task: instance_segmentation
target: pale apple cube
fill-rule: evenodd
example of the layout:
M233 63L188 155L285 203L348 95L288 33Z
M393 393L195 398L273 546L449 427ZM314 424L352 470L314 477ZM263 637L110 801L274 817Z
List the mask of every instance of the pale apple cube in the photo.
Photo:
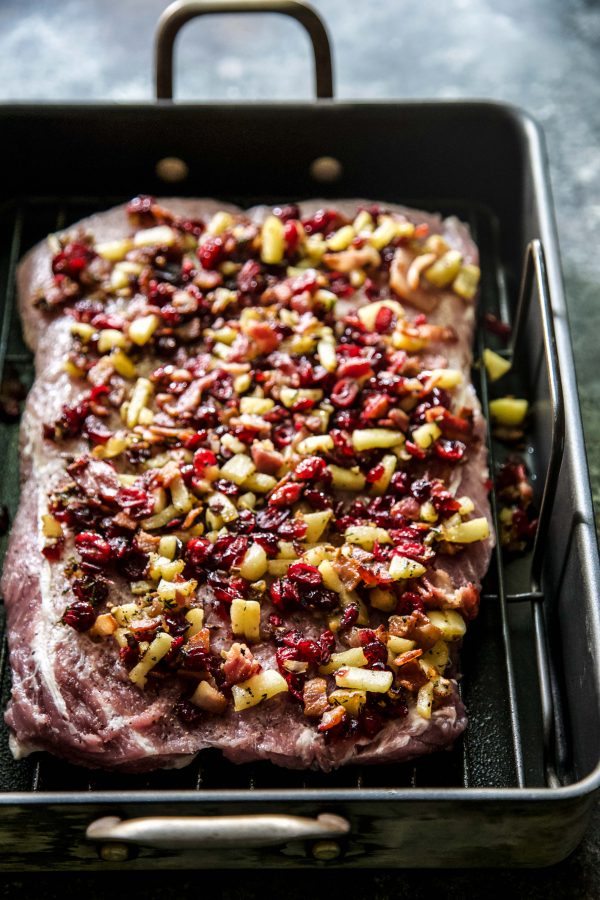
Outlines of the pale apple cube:
M387 530L379 527L364 525L354 525L347 528L344 536L347 543L359 545L367 550L372 550L375 543L383 544L392 543L391 538Z
M202 608L194 607L185 614L185 619L189 622L189 626L186 631L185 635L187 642L193 637L200 632L204 624L204 612Z
M289 559L269 559L267 568L268 574L274 577L280 577L285 575L290 565L294 560L287 558Z
M174 535L166 535L161 537L158 548L159 555L169 560L174 560L177 554L178 546L178 538Z
M96 245L95 249L98 255L111 262L118 262L124 259L128 252L133 249L133 242L129 239L124 239L115 241L103 242Z
M325 559L317 566L322 577L324 586L329 589L340 594L344 592L344 587L335 569L329 560Z
M398 460L396 456L392 454L387 454L382 459L380 464L383 468L383 472L379 479L371 484L371 490L373 494L380 495L384 494L389 486L393 475L396 469Z
M466 632L466 622L457 610L429 610L428 617L432 623L439 629L444 640L449 641L457 640L463 637Z
M369 594L369 602L371 606L385 612L390 612L394 611L397 605L397 597L392 591L377 587L371 590Z
M252 582L259 580L266 573L268 565L267 555L263 547L257 543L253 543L247 550L240 566L240 576Z
M449 661L449 652L447 643L443 640L439 640L436 644L431 647L421 658L421 662L436 669L442 675Z
M502 425L510 427L515 427L522 424L528 411L528 401L524 399L519 399L512 397L504 397L490 401L489 408L493 420Z
M488 348L483 349L483 362L490 381L494 382L500 378L511 369L511 362Z
M408 639L393 635L388 636L387 648L396 656L403 654L410 651L416 647L416 642Z
M334 445L333 438L327 434L321 435L314 435L306 438L298 444L297 450L302 455L312 455L320 451L325 452L332 449Z
M52 538L60 538L64 536L60 522L51 514L44 514L42 517L42 532L45 537Z
M238 517L238 512L233 502L224 493L216 492L208 498L208 506L216 515L220 516L225 523L235 521Z
M393 682L393 672L385 670L382 671L366 669L355 667L345 667L336 671L335 676L336 684L340 687L355 690L365 691L377 693L387 693L391 687Z
M272 215L267 217L262 227L261 234L261 260L268 265L274 265L282 262L284 255L285 249L284 226L281 220L275 216Z
M230 607L230 614L232 630L235 636L241 636L252 641L257 641L260 637L260 603L254 600L234 599Z
M153 313L148 315L139 317L135 319L129 324L128 331L128 335L131 341L139 346L145 345L151 338L154 333L158 328L160 324L160 320L158 316Z
M453 250L448 250L431 266L424 273L426 279L436 287L441 288L445 287L454 282L460 272L462 261L462 255L459 251Z
M223 211L217 211L211 218L207 226L207 231L210 235L217 236L221 234L233 225L234 221L233 217L230 213Z
M420 510L420 519L423 521L431 524L434 523L438 520L438 514L432 502L431 501L427 501L421 505Z
M427 449L441 436L441 431L435 422L422 424L412 432L412 439L415 444L422 449Z
M433 699L434 685L432 681L429 681L419 689L417 697L416 711L422 718L427 719L431 718Z
M371 428L367 429L357 429L352 432L352 443L355 449L360 452L372 449L385 449L394 447L404 443L405 438L403 432L382 428Z
M471 543L487 539L490 533L488 520L484 517L473 519L449 527L447 526L442 527L442 538L449 543Z
M267 493L275 487L277 483L277 479L272 476L262 473L254 472L249 476L247 477L244 483L244 488L247 488L251 492L262 494Z
M131 380L137 376L137 370L135 365L128 355L121 349L116 349L111 355L110 360L116 372L123 377Z
M134 386L127 409L126 422L128 428L133 429L138 422L141 411L146 405L153 392L153 387L152 382L145 378L138 378Z
M376 229L373 231L368 240L377 250L381 250L390 243L397 236L397 223L390 216L380 216L378 220L379 223Z
M171 228L165 225L161 225L155 227L138 231L134 236L133 241L135 247L138 248L150 246L164 246L169 247L174 245L177 240L177 233Z
M452 285L453 291L464 299L468 300L472 300L476 293L479 284L480 276L480 270L478 266L471 264L463 265Z
M474 511L475 507L473 500L469 496L458 497L457 499L460 505L458 511L462 517L470 514Z
M316 543L322 536L333 514L332 510L325 510L311 513L303 513L302 518L307 527L306 536L302 539L309 544Z
M449 368L439 368L431 371L429 378L430 380L435 381L435 385L444 389L451 390L461 384L462 384L464 379L463 374L460 370Z
M170 483L169 487L173 504L176 510L180 513L187 513L191 508L193 504L193 499L185 484L181 475L177 475Z
M280 673L273 669L267 669L245 681L231 687L235 711L242 711L270 698L280 693L288 690L287 682Z
M256 415L260 416L269 411L275 406L274 402L271 398L251 397L243 397L240 401L240 410L242 414Z
M356 647L347 650L332 654L329 663L319 667L319 673L324 675L331 674L343 667L359 668L368 664L368 661L361 647Z
M170 635L165 632L160 632L153 640L140 660L129 673L129 679L140 688L144 688L147 681L147 674L170 650L173 639Z
M397 555L392 557L389 568L389 574L391 578L395 580L417 578L426 573L426 569L422 564L403 556Z
M170 522L170 521L178 516L178 511L171 503L159 512L141 521L142 528L147 531L156 530L162 528Z
M317 343L317 353L320 363L326 371L333 372L336 370L338 362L334 343L332 340L322 339Z
M80 322L74 322L70 328L71 334L80 338L84 342L88 342L97 330L91 324Z
M244 453L239 453L230 458L221 468L221 475L226 479L238 485L242 485L251 474L256 470L256 466L250 457Z
M362 690L351 690L342 688L334 691L329 695L328 700L331 705L340 705L352 716L357 718L366 704L366 691Z
M191 703L208 712L219 714L225 712L227 705L227 699L219 690L207 681L201 681L190 698Z
M328 467L332 475L332 486L338 490L349 491L360 491L364 489L366 484L365 476L355 466L351 469L346 469L332 464Z

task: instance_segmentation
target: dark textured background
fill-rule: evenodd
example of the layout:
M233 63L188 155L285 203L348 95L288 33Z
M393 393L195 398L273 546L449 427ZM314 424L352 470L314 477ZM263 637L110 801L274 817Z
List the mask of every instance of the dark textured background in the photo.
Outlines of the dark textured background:
M598 370L600 251L600 6L593 0L428 0L419 3L385 0L358 3L345 0L313 0L328 26L334 45L336 94L342 98L481 97L508 101L522 106L540 120L546 133L594 499L600 503L600 375ZM600 897L600 816L597 812L582 847L567 861L549 870L444 872L314 872L293 877L275 872L187 873L128 877L41 874L0 879L0 896L46 898L64 896L148 898L220 895L230 900L269 896L295 899L348 893L353 899L499 897ZM1 0L0 5L0 100L112 99L118 101L152 98L151 51L154 25L165 4L162 0L87 0ZM309 98L311 75L307 38L293 22L262 16L249 18L207 19L189 25L178 45L177 92L182 99Z

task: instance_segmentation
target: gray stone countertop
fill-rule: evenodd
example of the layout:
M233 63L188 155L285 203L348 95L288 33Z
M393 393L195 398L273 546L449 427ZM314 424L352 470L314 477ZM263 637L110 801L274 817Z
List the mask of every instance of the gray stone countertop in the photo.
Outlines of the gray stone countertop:
M547 141L575 358L595 503L600 503L600 377L598 373L600 243L600 6L592 0L452 0L409 3L391 0L358 3L347 0L313 0L329 28L334 47L336 96L346 99L441 98L492 98L517 104L533 114L543 126ZM91 100L138 101L152 98L152 35L165 0L124 0L100 3L82 0L4 0L0 5L0 100ZM583 845L565 862L551 869L532 871L412 872L314 873L292 880L282 873L235 874L210 891L231 899L264 896L326 896L351 890L353 898L499 896L511 891L516 897L600 897L600 815L596 813ZM182 99L305 99L311 96L311 72L307 39L296 25L279 17L256 16L224 20L213 17L189 25L179 41L177 55L177 95ZM0 895L53 897L71 890L101 897L118 882L75 874L68 876L8 877L0 885ZM215 876L184 874L179 876L119 877L119 895L135 898L189 896L215 883Z

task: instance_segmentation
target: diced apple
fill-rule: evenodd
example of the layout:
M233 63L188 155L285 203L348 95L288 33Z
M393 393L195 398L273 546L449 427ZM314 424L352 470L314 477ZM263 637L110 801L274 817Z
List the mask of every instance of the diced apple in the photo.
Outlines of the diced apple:
M131 341L137 345L142 346L146 344L160 325L160 319L154 313L146 316L142 316L135 319L129 324L128 331L128 335Z
M356 233L352 225L345 225L336 231L327 241L327 248L332 251L337 252L347 249L356 235Z
M232 694L234 701L234 708L237 713L251 707L280 693L288 690L287 682L280 673L273 669L268 669L261 672L247 680L232 687Z
M125 378L131 379L135 378L137 374L137 370L135 365L128 355L124 353L122 349L116 349L111 355L110 360L116 372Z
M175 507L171 503L155 514L141 521L142 529L149 531L156 530L165 526L169 522L178 516L178 513Z
M178 538L174 535L166 535L161 537L158 549L159 555L167 559L171 560L175 559L178 548Z
M440 640L421 657L421 661L428 666L433 666L442 675L449 661L449 656L448 645L444 640Z
M447 368L432 369L428 380L435 381L435 385L444 389L450 390L456 387L462 383L464 379L461 371L457 369Z
M355 449L360 452L372 449L385 449L397 446L404 443L405 438L403 432L380 428L372 428L368 429L357 429L352 432L352 443Z
M138 378L134 386L127 409L126 422L128 428L133 429L138 422L141 411L145 406L153 392L153 387L152 382L145 378Z
M222 519L226 523L234 521L238 518L238 512L232 501L224 494L220 492L216 492L208 498L208 507Z
M438 514L432 502L431 501L427 501L421 505L420 510L420 519L428 523L435 523L438 519Z
M386 612L390 612L394 611L397 605L397 597L392 591L376 587L371 590L369 594L369 601L371 606Z
M240 567L240 576L252 582L259 580L267 570L267 556L263 547L259 543L254 543L248 549L245 554Z
M329 589L334 591L340 594L344 591L344 587L335 569L329 560L323 560L318 567L322 577L324 586Z
M63 537L62 527L59 521L51 514L44 514L42 517L42 532L45 537L52 538L59 538Z
M316 543L320 539L326 528L333 514L332 510L326 510L310 513L303 513L302 518L307 527L306 533L303 539L308 544Z
M169 489L171 494L172 502L176 510L180 513L188 513L193 504L192 496L188 490L181 475L178 475L172 479L169 485Z
M390 563L389 572L390 577L395 580L417 578L426 573L426 568L421 564L411 559L398 555L394 555Z
M369 241L377 250L381 250L390 243L397 236L397 224L390 216L380 216L378 226L369 237Z
M267 493L274 488L277 483L277 479L270 475L258 472L254 472L245 479L244 486L248 491L261 494Z
M306 438L298 444L297 450L302 455L311 455L319 451L327 451L333 449L334 444L333 439L330 435L326 434L321 435L314 435Z
M326 665L320 666L319 673L325 675L334 673L338 669L344 667L360 668L367 665L368 661L361 647L351 648L347 650L332 654L330 661Z
M80 338L84 342L88 342L97 330L91 324L80 322L74 322L70 328L71 334Z
M388 649L396 656L406 653L415 648L416 644L415 641L409 640L398 636L390 635L388 638L387 645Z
M280 399L282 404L287 408L292 408L298 401L307 400L320 401L324 395L322 389L304 389L298 388L282 387L280 391Z
M184 596L191 596L194 592L197 586L197 581L193 579L187 581L171 582L161 578L157 588L157 592L160 599L164 601L172 601L176 599L177 594Z
M487 539L490 533L488 520L484 517L469 520L456 525L442 527L442 536L444 540L450 543L471 543Z
M345 469L332 464L328 467L332 475L332 486L338 490L347 491L360 491L364 489L366 484L365 476L355 467L351 469Z
M160 632L153 640L140 660L129 673L129 679L140 688L144 688L146 684L148 672L167 654L171 646L173 639L170 635L165 632Z
M460 506L458 511L462 517L468 515L474 511L475 507L473 500L470 497L465 496L457 498Z
M488 348L483 349L483 360L489 379L493 382L499 379L511 369L511 362Z
M109 329L102 329L99 333L97 345L98 352L103 354L108 352L115 348L123 348L126 344L126 339L124 334L120 330L107 328Z
M391 688L393 681L393 672L385 670L373 670L354 667L345 667L336 671L335 676L336 684L340 687L355 690L379 693L386 693Z
M223 211L218 211L210 219L207 226L207 231L210 235L217 236L221 234L233 225L234 219L230 213Z
M242 485L246 480L256 469L256 467L250 456L244 453L238 453L231 457L221 468L221 475L226 479L238 485Z
M438 288L442 288L447 286L454 282L460 272L462 260L462 255L459 251L453 250L449 250L424 272L426 280Z
M285 575L290 565L293 561L292 559L269 559L267 568L268 574L274 577L280 577Z
M200 632L203 627L204 621L204 612L202 608L194 607L185 614L185 619L190 623L185 634L186 640L188 641L193 637Z
M397 457L392 454L386 454L379 463L383 468L383 472L379 479L371 484L371 489L372 493L378 495L384 494L389 486L392 477L396 469L397 463Z
M441 431L435 422L422 424L412 432L412 439L415 444L422 449L428 449L441 434Z
M489 407L492 418L497 422L502 425L510 427L518 426L522 424L528 411L528 401L524 399L519 399L512 397L504 397L490 401Z
M364 525L354 525L347 528L344 536L347 543L358 545L367 550L371 550L376 542L380 544L392 543L392 540L387 530L379 527Z
M230 607L230 615L233 634L237 636L241 636L253 641L259 640L260 636L260 603L254 600L234 599Z
M321 339L317 345L317 355L322 366L329 372L333 372L336 370L338 362L334 342L331 340Z
M240 401L240 413L261 416L271 410L274 406L274 402L271 398L249 397L243 397Z
M227 698L217 688L213 686L207 681L201 681L189 699L192 703L207 712L219 714L224 712L227 707Z
M328 698L330 704L342 706L351 716L356 717L358 716L366 704L366 692L362 690L337 689L330 694Z
M165 225L162 225L139 231L134 235L133 243L136 248L156 245L169 247L175 244L177 237L177 233L171 228Z
M281 220L275 216L272 215L267 217L262 227L261 234L261 260L268 265L274 265L282 262L284 255L285 249L284 226Z
M118 262L124 259L127 254L133 247L133 242L129 239L124 239L107 242L104 242L96 245L95 249L99 256L111 262Z
M464 299L471 300L476 294L480 278L480 268L475 265L470 264L462 266L452 285L453 291Z
M462 616L456 610L429 610L428 617L434 626L440 629L442 636L445 641L450 641L457 640L463 637L466 631L466 623Z
M357 215L353 223L353 226L357 234L363 231L367 231L372 232L374 225L373 219L370 213L366 210L361 210Z
M417 697L416 711L423 719L430 719L431 717L433 698L433 694L434 684L430 680L419 689Z

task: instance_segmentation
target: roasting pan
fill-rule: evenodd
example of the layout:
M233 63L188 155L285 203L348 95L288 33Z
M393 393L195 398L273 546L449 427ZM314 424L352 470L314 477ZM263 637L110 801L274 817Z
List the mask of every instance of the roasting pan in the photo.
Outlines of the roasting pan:
M514 357L513 373L502 389L531 399L531 423L522 452L531 471L541 521L534 551L518 560L504 560L498 550L484 586L481 613L464 643L462 692L470 715L469 730L455 749L409 764L345 769L329 775L281 770L268 763L234 766L208 750L189 768L143 776L108 775L68 765L41 754L16 762L9 753L6 729L0 735L0 869L130 869L218 867L420 867L548 865L570 854L583 835L600 782L600 644L598 555L545 151L539 127L521 110L492 102L333 102L329 45L323 25L312 10L292 2L174 4L160 22L157 45L157 102L141 105L7 105L0 107L0 288L2 292L0 355L4 392L16 376L27 386L32 380L31 358L23 343L14 306L14 266L25 250L47 233L138 193L220 197L243 205L320 196L382 199L458 215L469 223L482 252L482 309L515 326L508 349L480 326L475 356L487 345ZM291 104L172 103L172 49L178 28L195 14L239 10L279 12L294 16L309 32L315 52L317 101ZM3 465L0 499L14 516L17 504L18 425L5 413L0 436ZM7 702L10 678L5 651L2 657L2 699ZM474 372L486 412L488 394L485 373ZM492 443L492 467L511 451Z

